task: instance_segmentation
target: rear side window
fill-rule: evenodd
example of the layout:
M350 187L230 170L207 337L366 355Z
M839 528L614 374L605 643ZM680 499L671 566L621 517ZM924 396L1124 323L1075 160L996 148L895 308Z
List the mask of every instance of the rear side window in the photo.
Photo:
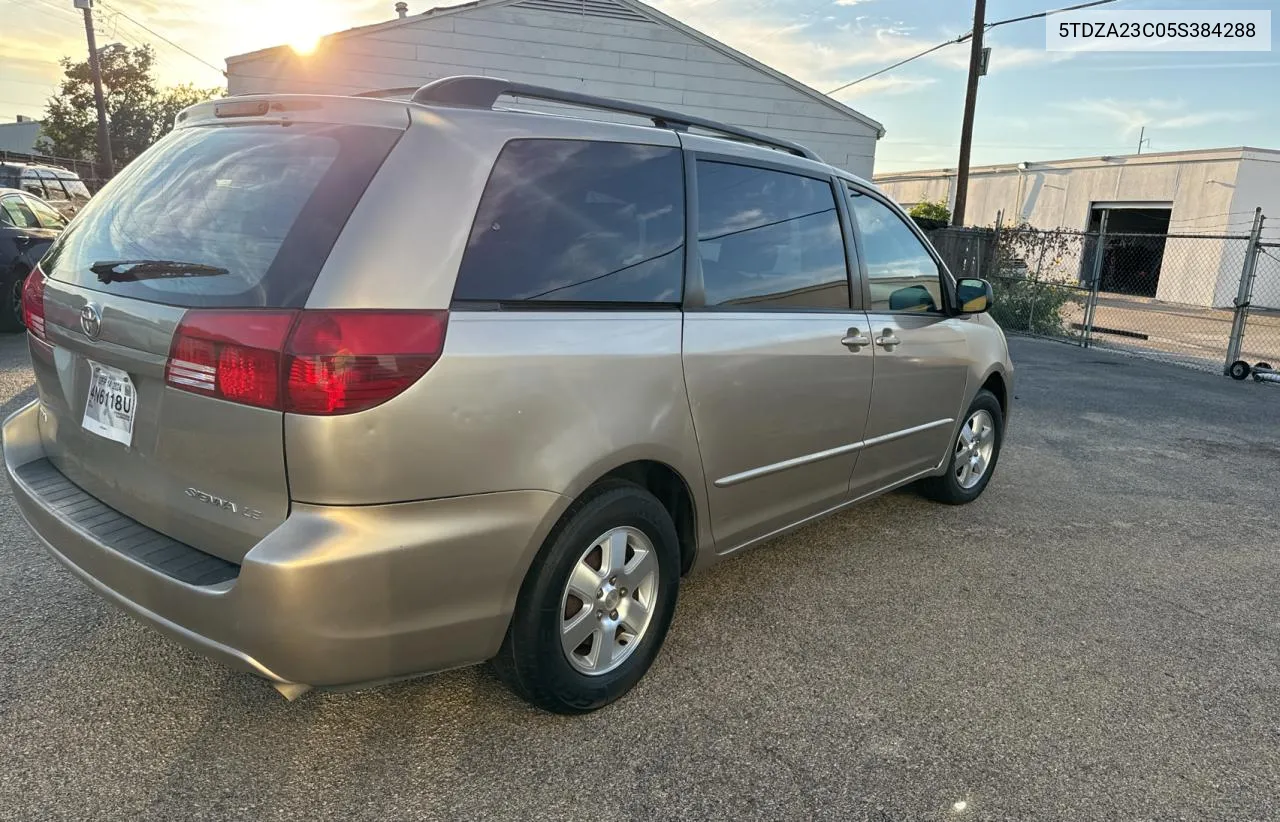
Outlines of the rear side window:
M35 215L41 227L47 229L61 229L65 227L66 221L58 212L41 201L28 198L25 203Z
M67 200L67 195L60 181L53 175L47 172L42 175L42 182L45 192L45 199L53 201Z
M40 226L35 215L26 205L21 197L15 195L0 200L0 208L4 212L7 224L20 228L36 228Z
M850 290L843 238L831 184L825 181L767 169L718 162L698 161L698 252L702 268L707 306L809 310L850 309Z
M67 179L63 178L62 183L71 199L86 200L90 198L90 193L84 182L78 179Z
M105 192L89 200L76 221L54 245L42 264L47 276L84 287L172 305L192 307L297 307L303 304L343 225L401 131L367 126L295 123L288 125L203 126L178 129L131 163Z
M684 201L681 155L677 148L575 140L517 140L508 143L498 157L480 202L456 284L454 298L460 301L555 303L678 304L682 297L683 267Z

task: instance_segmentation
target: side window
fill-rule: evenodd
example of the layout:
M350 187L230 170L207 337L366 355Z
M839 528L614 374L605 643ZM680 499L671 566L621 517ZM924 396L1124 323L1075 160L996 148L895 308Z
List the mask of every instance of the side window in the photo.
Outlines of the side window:
M20 187L24 191L37 197L45 197L45 192L40 180L36 178L35 172L28 172L23 174Z
M11 196L0 201L0 206L4 211L10 224L19 228L35 228L39 227L36 217L26 206L18 196Z
M943 302L939 267L918 238L892 209L872 197L850 189L850 202L862 245L861 249L871 293L867 311L901 311L942 313Z
M68 199L65 191L60 180L46 176L42 181L46 193L45 199L52 201L59 201Z
M66 221L59 213L41 201L27 198L24 203L34 214L39 223L40 227L48 229L61 229L65 227Z
M63 179L62 184L67 190L69 197L74 200L88 200L91 195L87 187L84 182L78 179Z
M679 303L683 294L684 194L682 156L677 148L591 141L530 139L510 141L498 157L478 208L455 287L454 300L500 302Z
M698 160L697 165L698 205L698 251L703 271L706 305L802 310L819 309L850 309L850 295L844 244L832 188L828 182L792 174L735 164Z

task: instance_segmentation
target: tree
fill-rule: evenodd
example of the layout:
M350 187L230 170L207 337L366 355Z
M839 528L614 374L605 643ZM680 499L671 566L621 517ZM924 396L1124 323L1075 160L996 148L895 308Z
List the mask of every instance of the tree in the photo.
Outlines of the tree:
M190 84L157 89L153 74L155 56L151 46L135 47L110 46L100 51L99 59L108 120L108 131L117 168L121 168L173 128L176 113L186 106L217 96L222 89L200 89ZM97 123L92 81L87 59L78 63L65 57L60 61L65 74L58 93L47 102L39 150L55 156L89 160L97 160Z
M926 201L918 203L909 209L909 215L914 218L920 218L930 220L938 220L946 224L950 224L951 214L944 200L934 202Z

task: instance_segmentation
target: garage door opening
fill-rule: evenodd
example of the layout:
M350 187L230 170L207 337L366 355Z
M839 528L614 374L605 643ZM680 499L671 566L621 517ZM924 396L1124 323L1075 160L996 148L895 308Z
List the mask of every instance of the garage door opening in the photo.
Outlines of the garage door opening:
M1171 204L1144 204L1124 205L1096 204L1092 206L1088 231L1093 234L1100 230L1103 214L1107 213L1107 238L1099 287L1099 291L1145 297L1156 297L1171 213ZM1091 286L1092 259L1087 259L1081 282Z

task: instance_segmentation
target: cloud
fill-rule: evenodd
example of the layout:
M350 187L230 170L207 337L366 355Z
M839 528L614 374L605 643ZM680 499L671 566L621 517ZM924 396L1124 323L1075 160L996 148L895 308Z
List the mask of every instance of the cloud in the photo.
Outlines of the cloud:
M1188 129L1225 123L1242 123L1256 118L1257 111L1245 109L1193 109L1182 99L1119 100L1110 98L1076 100L1060 104L1059 108L1071 113L1111 122L1121 137L1130 137L1139 133L1142 128L1171 130Z
M834 95L838 99L844 100L876 94L901 95L910 93L931 85L937 82L937 78L932 77L885 74L866 80L848 88Z
M835 0L834 5L850 7L862 4L871 1L869 0Z

